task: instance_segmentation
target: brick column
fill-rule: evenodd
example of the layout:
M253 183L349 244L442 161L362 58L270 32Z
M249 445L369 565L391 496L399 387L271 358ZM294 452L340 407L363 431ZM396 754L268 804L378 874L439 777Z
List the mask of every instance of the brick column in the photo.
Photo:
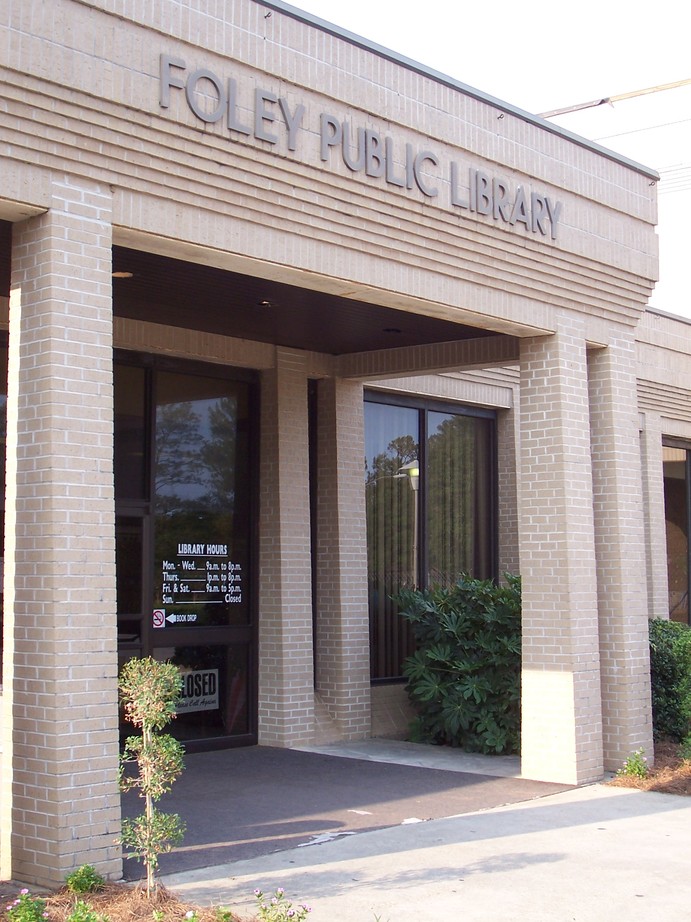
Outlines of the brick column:
M604 769L615 770L633 750L642 747L652 756L652 736L646 580L638 413L637 409L635 344L632 332L624 331L610 342L608 348L595 350L589 357L591 435L598 590L604 760Z
M371 729L369 655L369 632L364 484L364 407L362 385L356 382L331 379L319 381L317 423L318 474L317 479L317 600L316 635L317 689L344 739L367 738Z
M641 414L641 456L646 562L646 580L649 618L669 618L669 601L666 528L664 496L663 455L661 419L659 415L648 412Z
M111 266L111 199L107 187L76 183L66 177L54 183L52 208L45 214L13 226L8 417L7 530L5 588L5 629L12 662L6 673L12 717L12 875L18 879L51 886L61 883L68 871L89 862L109 877L121 876L120 848L115 843L119 832L117 668L114 532Z
M294 746L311 741L314 715L309 478L307 379L304 356L298 352L277 348L275 368L263 375L262 388L259 632L259 742L267 745Z
M497 414L498 520L498 566L500 578L505 572L520 573L518 521L518 493L519 487L517 461L517 413L513 410L500 410Z
M522 754L522 771L526 777L568 783L585 783L600 778L603 772L598 637L598 620L592 502L586 351L580 323L563 316L556 335L521 341L520 494L520 554L523 589Z

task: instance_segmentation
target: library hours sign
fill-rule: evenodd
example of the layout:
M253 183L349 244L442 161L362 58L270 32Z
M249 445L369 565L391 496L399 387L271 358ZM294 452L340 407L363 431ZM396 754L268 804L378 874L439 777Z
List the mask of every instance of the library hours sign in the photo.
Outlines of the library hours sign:
M153 626L160 629L170 625L201 625L211 623L222 623L228 620L221 613L229 606L242 604L243 598L243 576L241 564L230 557L227 543L179 542L175 553L162 558L159 591L157 595L161 600L161 606L153 611ZM214 607L222 609L216 613Z

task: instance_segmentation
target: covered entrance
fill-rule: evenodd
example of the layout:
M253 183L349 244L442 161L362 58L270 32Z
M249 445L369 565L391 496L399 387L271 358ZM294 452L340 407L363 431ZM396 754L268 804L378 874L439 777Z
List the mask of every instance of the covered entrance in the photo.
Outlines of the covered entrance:
M349 694L333 692L341 671L360 676L362 698L369 697L367 633L338 637L342 601L335 598L332 574L342 566L332 532L335 516L350 513L361 492L364 453L348 434L340 450L333 426L336 412L360 427L364 412L362 383L332 384L337 359L388 353L395 346L492 338L488 332L433 317L420 316L163 255L117 246L113 247L113 310L115 325L114 414L118 646L119 663L139 655L171 660L183 670L186 692L171 731L184 740L188 750L247 745L296 743L313 737L315 689L323 706L322 725L328 737L341 710L353 713ZM347 580L347 603L366 628L365 571ZM335 500L334 484L346 466L353 468L352 499ZM294 694L284 700L280 674L284 669L305 700L295 705ZM369 733L369 710L363 708L357 735ZM292 578L280 564L285 553L292 559ZM293 612L289 643L285 628L286 612ZM285 517L286 503L294 507L294 520ZM321 358L310 364L305 349ZM335 408L345 400L352 409Z

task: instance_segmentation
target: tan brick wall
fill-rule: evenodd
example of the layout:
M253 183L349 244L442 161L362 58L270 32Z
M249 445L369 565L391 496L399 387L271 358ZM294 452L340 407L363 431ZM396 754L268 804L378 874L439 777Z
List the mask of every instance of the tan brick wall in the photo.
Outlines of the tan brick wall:
M262 383L260 516L259 677L258 731L260 744L291 746L311 741L314 722L314 693L309 486L307 379L305 358L300 352L276 349L276 369L264 372Z
M5 686L11 685L12 735L13 792L12 875L18 879L48 885L60 883L67 872L84 863L93 863L106 875L118 877L121 871L120 850L114 843L119 831L117 680L114 535L111 268L111 198L109 188L63 176L55 177L51 211L14 226L10 330L9 441L16 450L16 469L9 469L7 531L15 536L8 546L14 556L5 573L5 628L14 644L13 668L6 660Z
M363 389L361 383L331 379L318 382L317 403L317 510L316 637L317 691L341 731L343 740L369 737L371 728L370 707L369 630L364 483L363 463L365 458Z
M589 356L590 413L594 503L595 544L597 565L604 760L605 769L616 770L631 753L641 747L652 755L652 725L650 705L650 680L647 597L638 418L636 398L634 334L629 330L613 335L608 348L593 351Z
M558 335L523 341L521 355L520 487L520 551L523 582L522 771L527 777L582 784L600 778L603 772L597 596L593 523L593 497L590 452L586 353L582 322L562 315Z

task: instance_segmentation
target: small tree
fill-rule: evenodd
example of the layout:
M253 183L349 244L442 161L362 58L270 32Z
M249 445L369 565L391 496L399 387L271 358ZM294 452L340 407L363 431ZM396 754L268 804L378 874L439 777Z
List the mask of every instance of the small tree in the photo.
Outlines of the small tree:
M182 681L178 668L172 664L148 658L141 659L132 658L122 667L119 684L121 701L127 720L141 730L141 736L133 736L126 739L120 767L120 784L123 791L138 789L139 796L145 799L145 812L138 817L123 820L121 840L122 844L133 849L135 857L143 861L147 872L147 896L151 896L155 888L155 876L159 855L168 851L184 837L185 825L177 814L166 814L158 810L155 804L170 788L183 769L183 749L180 743L171 736L159 732L175 715L175 709L181 693ZM137 774L127 775L127 765L137 765Z

